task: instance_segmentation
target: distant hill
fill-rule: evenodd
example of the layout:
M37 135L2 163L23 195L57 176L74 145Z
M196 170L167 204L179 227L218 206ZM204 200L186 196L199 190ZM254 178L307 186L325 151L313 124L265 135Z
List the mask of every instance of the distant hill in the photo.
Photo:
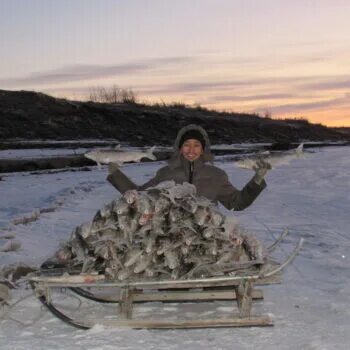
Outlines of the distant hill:
M0 90L0 140L12 139L16 138L30 140L36 139L67 140L92 139L116 139L122 142L127 142L131 145L140 146L154 144L161 145L169 145L173 142L177 132L182 126L193 123L203 126L207 131L211 140L214 144L249 142L271 142L284 143L306 141L331 141L350 140L350 135L339 129L330 128L317 124L312 124L305 120L275 120L268 118L263 118L253 114L225 113L181 105L150 105L130 103L116 104L108 104L72 101L56 98L40 93L28 91L12 91Z

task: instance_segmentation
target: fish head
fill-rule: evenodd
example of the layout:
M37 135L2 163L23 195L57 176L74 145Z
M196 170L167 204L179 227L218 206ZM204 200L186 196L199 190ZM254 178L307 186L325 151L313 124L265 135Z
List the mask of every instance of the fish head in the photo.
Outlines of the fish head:
M157 158L152 154L153 155L148 155L148 158L152 160L157 160Z
M84 154L85 157L91 160L96 161L97 161L98 156L98 152L96 151L90 151L92 152L88 152Z
M154 146L150 148L146 153L147 154L146 157L152 160L157 160L156 156L153 153L156 147L157 146Z
M130 190L126 191L123 195L124 198L128 204L131 204L135 202L138 197L138 193L137 190Z
M122 197L116 202L115 203L114 207L113 205L113 209L117 214L118 215L123 215L128 213L129 211L129 206L124 197Z
M199 208L194 214L195 219L197 224L200 226L204 225L208 217L208 213L209 215L207 208Z
M166 209L170 204L170 203L169 199L163 196L162 196L158 198L159 199L155 202L154 209L156 213L158 213Z

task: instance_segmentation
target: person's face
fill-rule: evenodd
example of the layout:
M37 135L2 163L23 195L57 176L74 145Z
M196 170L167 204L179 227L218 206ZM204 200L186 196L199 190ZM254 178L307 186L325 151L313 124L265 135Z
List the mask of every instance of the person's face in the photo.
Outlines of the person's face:
M186 159L189 161L194 161L200 157L203 153L203 148L201 142L195 139L187 139L183 144L180 150L181 153L184 157Z

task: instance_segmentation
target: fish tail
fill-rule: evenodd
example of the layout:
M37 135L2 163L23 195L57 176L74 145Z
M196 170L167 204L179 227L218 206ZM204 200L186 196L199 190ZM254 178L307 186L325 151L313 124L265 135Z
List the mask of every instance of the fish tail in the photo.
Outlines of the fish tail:
M156 148L156 146L152 146L148 151L147 149L147 153L150 159L156 160L156 158L154 154L153 153Z
M299 156L303 154L303 151L304 143L301 143L296 149L296 154Z

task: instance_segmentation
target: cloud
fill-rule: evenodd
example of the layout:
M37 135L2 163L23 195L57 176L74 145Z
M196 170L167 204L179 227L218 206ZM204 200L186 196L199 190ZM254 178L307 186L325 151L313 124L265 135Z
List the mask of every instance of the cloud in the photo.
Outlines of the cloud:
M331 76L292 76L270 77L266 77L251 79L238 79L224 80L202 81L197 81L178 83L150 85L151 84L139 86L139 88L143 93L152 95L159 94L170 94L174 93L179 94L183 94L207 92L216 92L220 95L220 90L227 90L245 87L251 88L251 92L257 87L263 87L267 89L271 88L273 86L283 89L286 91L291 91L294 87L298 88L298 93L303 93L304 87L311 86L315 86L314 88L306 89L314 92L317 88L317 84L324 79L334 79L337 77ZM289 93L281 94L281 99L285 95ZM229 97L222 98L229 100ZM266 96L269 97L268 93Z
M268 94L254 95L246 96L224 95L219 95L207 98L203 103L218 103L228 101L236 102L236 101L240 102L249 101L268 100L285 99L289 99L297 97L291 94L284 93L286 94L280 93L271 93L273 94Z
M341 77L337 76L332 78L325 81L325 80L318 81L311 84L307 84L303 86L304 89L311 90L333 90L346 89L350 89L350 77Z
M75 64L44 72L34 73L26 77L18 78L1 79L0 84L4 86L10 87L47 84L68 83L72 82L97 79L106 78L117 75L123 75L138 74L153 69L161 68L174 65L183 64L188 62L192 62L193 59L189 57L166 57L164 58L146 59L142 61L131 63L111 65L95 65Z
M196 81L185 83L163 84L154 86L150 85L139 87L144 93L153 94L180 93L184 94L191 93L199 93L205 91L218 91L221 89L233 89L238 87L258 85L262 85L266 83L266 80L262 79L258 79L254 80L240 80L218 81L212 81L196 82Z
M327 108L333 109L342 105L350 104L350 94L345 94L341 97L327 100L322 100L310 102L302 103L293 103L281 105L269 106L262 106L254 110L255 113L268 109L270 112L279 114L284 113L293 113L302 112Z

